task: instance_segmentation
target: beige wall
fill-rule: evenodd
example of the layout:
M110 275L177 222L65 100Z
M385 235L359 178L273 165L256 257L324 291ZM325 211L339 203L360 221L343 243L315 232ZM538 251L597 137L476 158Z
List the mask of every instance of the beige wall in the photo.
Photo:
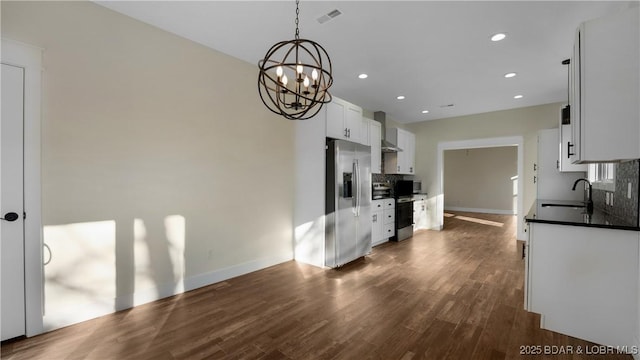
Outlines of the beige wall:
M533 164L537 158L537 133L538 129L553 128L558 126L558 119L561 103L543 105L521 108L443 119L409 124L408 129L416 134L416 178L422 181L424 190L429 194L429 207L436 207L436 199L440 195L440 179L437 170L437 143L468 140L520 136L524 137L524 186L523 205L525 213L529 209L536 197L536 187L532 180L533 176ZM438 219L430 218L431 226L437 226ZM429 214L436 214L434 210Z
M47 267L47 301L56 304L55 295L68 296L57 308L47 307L50 328L63 325L58 318L70 317L72 322L199 286L292 258L293 168L294 129L292 123L269 112L259 100L256 87L257 67L238 60L88 2L2 2L2 36L43 48L42 191L44 239L53 251L53 260ZM105 308L72 318L82 304L93 306L106 302Z
M517 181L517 146L499 147L453 150L445 150L444 155L444 204L445 210L458 210L503 213L514 213L517 209L517 205L514 201L518 189L514 185L514 180Z

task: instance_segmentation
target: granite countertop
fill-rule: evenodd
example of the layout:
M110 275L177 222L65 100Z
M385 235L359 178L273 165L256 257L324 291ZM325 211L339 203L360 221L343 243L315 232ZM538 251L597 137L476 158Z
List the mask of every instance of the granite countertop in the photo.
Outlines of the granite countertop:
M525 218L527 222L543 223L563 225L593 227L614 229L640 231L638 224L632 224L603 212L598 209L594 209L593 214L590 215L586 214L585 202L578 201L537 200ZM573 205L571 206L542 206L549 204L554 204Z

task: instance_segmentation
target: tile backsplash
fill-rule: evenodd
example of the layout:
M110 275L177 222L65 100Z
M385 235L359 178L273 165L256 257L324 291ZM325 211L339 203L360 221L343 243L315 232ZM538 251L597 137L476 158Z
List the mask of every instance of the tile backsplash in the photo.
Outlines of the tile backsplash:
M640 168L640 160L633 160L616 164L616 177L615 192L610 192L598 189L594 189L592 195L595 207L633 226L639 226L639 216ZM613 205L607 205L607 196L613 196ZM628 197L629 184L631 184L631 198Z
M389 182L391 186L391 197L394 197L395 182L398 180L414 180L414 177L411 175L387 174L378 174L372 173L371 176L372 182ZM384 154L381 160L382 164L381 165L382 169L384 169Z
M395 183L398 180L404 180L406 176L395 174L371 174L372 178L372 182L389 182L391 186L391 196L394 197L394 193Z

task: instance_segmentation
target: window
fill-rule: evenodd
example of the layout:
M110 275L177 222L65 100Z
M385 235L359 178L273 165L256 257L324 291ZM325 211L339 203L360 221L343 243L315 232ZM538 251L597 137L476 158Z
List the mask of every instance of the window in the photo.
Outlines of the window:
M615 172L616 168L614 163L599 163L595 164L589 164L588 173L588 180L592 183L594 189L599 189L613 192L615 189Z

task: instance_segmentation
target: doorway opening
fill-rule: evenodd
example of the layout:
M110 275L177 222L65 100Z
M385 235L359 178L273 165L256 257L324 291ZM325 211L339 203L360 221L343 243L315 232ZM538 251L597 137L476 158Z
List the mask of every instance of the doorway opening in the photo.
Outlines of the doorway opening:
M443 179L444 211L460 211L464 212L513 215L517 213L518 178L517 173L517 148L513 146L504 146L502 147L492 147L468 149L446 150L444 156L444 174Z
M523 165L524 161L523 146L524 141L522 136L516 136L514 137L508 137L466 140L460 141L444 142L438 143L437 175L438 183L438 190L436 212L436 218L439 222L439 228L442 229L444 225L445 207L444 175L445 173L445 152L449 150L463 150L512 147L516 148L517 166L517 173L509 179L512 183L513 198L511 200L515 205L514 209L517 216L523 216L523 182L519 179L523 179L524 169ZM517 221L517 239L522 240L526 239L526 234L523 225L521 221ZM484 206L477 209L487 209Z

